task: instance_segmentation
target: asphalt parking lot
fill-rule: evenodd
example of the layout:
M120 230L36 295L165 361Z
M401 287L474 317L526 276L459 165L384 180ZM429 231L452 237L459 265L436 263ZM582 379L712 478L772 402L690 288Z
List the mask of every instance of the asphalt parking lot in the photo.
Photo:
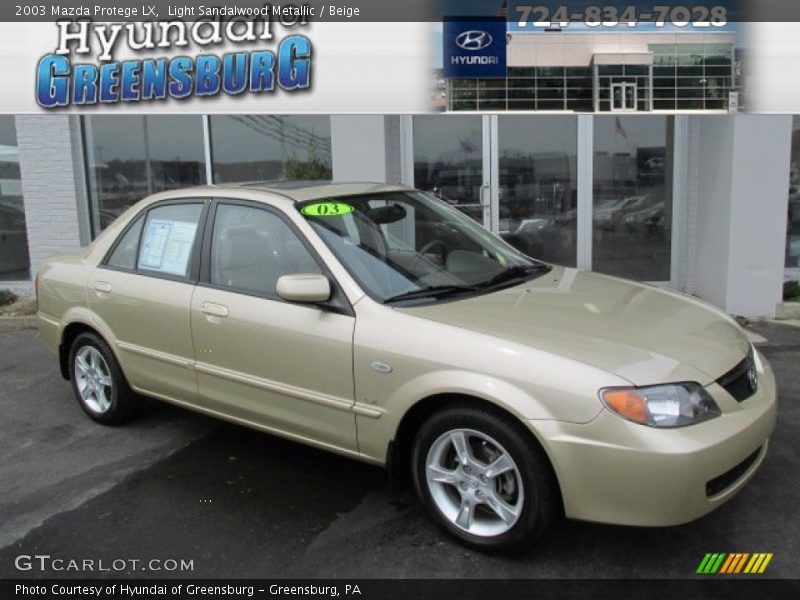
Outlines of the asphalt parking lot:
M625 528L564 521L529 554L511 558L490 557L453 544L430 523L410 491L391 491L382 470L155 402L134 422L122 428L101 427L84 416L58 372L57 362L37 339L36 331L0 325L0 490L0 577L171 577L526 578L692 578L705 552L773 552L765 577L800 578L800 519L796 518L800 500L800 328L768 324L753 327L770 341L763 349L777 373L780 395L779 422L764 466L747 487L723 508L689 525L659 529ZM94 572L16 570L15 558L36 553L69 560L170 559L194 561L192 573L120 571Z

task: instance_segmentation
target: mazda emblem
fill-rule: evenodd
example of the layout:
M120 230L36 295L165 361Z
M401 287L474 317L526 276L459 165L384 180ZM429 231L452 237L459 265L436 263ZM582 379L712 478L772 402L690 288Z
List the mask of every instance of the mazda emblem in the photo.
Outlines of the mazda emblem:
M755 391L757 388L757 374L755 366L751 366L748 372L748 380L751 390Z
M487 32L479 30L469 30L463 32L456 37L455 42L457 46L465 50L474 51L478 51L487 48L492 44L493 40L492 36Z

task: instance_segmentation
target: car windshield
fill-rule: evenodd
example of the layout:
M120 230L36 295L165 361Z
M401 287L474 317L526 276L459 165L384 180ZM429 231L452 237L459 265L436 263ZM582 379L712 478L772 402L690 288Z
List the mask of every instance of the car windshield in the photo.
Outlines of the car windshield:
M524 256L462 213L438 199L420 192L400 191L375 194L320 199L298 205L298 209L326 244L371 297L386 304L417 304L446 299L455 299L492 291L529 280L548 271L550 267Z

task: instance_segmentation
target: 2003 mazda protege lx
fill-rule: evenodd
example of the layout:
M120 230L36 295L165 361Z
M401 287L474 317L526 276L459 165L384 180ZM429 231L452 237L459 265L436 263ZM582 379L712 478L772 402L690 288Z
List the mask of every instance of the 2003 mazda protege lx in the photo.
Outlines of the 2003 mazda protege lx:
M381 184L253 183L155 194L130 208L81 253L54 257L41 266L37 282L40 334L57 356L82 408L99 423L119 423L134 413L139 393L389 468L395 476L410 472L420 497L438 523L467 545L489 550L509 550L529 543L559 516L608 523L662 527L692 520L723 504L749 480L764 458L777 413L774 374L734 321L718 310L692 298L652 286L543 263L524 256L444 202L420 192Z

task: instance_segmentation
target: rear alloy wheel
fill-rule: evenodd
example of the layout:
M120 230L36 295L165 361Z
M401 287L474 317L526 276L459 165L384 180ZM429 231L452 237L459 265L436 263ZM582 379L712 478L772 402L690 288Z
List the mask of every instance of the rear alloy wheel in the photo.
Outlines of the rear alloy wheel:
M508 551L529 545L551 524L558 514L559 501L552 472L541 450L511 420L481 409L467 408L453 408L434 415L421 428L414 447L415 481L419 495L439 524L449 533L468 545L486 551Z
M106 412L110 409L113 390L113 382L108 365L100 352L94 346L86 345L81 348L76 355L74 375L77 387L82 401L92 412L101 414Z
M105 342L93 333L82 333L74 340L70 353L70 362L71 382L74 394L82 408L92 419L105 424L118 424L128 419L135 413L138 403L134 393L129 387L113 354Z

